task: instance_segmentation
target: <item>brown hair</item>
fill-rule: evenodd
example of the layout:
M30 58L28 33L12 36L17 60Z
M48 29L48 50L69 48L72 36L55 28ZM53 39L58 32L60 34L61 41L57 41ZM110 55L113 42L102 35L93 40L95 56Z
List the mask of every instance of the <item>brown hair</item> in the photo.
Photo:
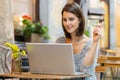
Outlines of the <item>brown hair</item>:
M63 13L64 11L69 12L73 14L80 20L82 21L79 23L79 25L78 30L76 34L76 36L80 36L83 35L85 26L85 21L81 8L80 10L80 6L76 3L75 2L71 3L67 3L64 7L61 14L62 14L63 17ZM71 38L71 36L66 30L63 24L63 18L62 20L62 26L65 33L65 35L67 38Z

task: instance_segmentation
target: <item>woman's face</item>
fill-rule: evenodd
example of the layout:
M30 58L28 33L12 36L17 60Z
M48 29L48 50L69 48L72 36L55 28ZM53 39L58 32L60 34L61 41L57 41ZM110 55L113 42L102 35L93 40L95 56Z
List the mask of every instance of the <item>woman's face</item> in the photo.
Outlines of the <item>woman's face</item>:
M76 32L79 26L80 20L72 13L64 11L63 13L62 20L63 18L62 22L63 20L63 24L67 32L71 34L73 33L77 33Z

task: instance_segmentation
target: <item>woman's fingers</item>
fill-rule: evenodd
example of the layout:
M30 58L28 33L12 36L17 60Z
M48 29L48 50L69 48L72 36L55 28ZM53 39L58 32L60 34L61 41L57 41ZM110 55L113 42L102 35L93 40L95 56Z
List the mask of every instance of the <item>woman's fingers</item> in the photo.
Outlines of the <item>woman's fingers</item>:
M103 33L103 29L101 24L97 24L93 31L94 36L95 35L99 35L98 36L102 37Z
M102 23L101 25L100 23L96 25L96 27L101 28L102 28Z

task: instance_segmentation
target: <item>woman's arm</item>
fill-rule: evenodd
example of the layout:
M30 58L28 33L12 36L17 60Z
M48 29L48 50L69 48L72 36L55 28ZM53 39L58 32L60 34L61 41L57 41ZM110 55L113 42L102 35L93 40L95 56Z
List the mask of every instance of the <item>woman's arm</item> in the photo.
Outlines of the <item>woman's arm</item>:
M93 64L95 57L97 48L99 41L100 37L101 39L102 33L101 28L101 24L100 24L96 25L96 26L93 32L93 42L89 50L88 49L88 53L87 53L85 58L84 59L83 65L85 66L89 66ZM97 54L98 54L98 53L97 52ZM96 62L97 62L97 61L96 60Z
M88 52L85 57L83 63L84 66L89 66L93 64L94 60L96 54L97 46L98 43L92 43L92 44L89 50L88 51Z

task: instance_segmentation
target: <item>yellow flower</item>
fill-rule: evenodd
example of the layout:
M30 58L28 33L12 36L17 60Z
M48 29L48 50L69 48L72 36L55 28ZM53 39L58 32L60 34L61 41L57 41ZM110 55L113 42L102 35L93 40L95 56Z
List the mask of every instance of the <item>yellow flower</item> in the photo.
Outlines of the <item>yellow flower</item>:
M13 53L12 56L12 58L18 58L19 54L18 56L18 53Z
M14 59L19 58L22 56L26 56L26 52L24 51L20 51L20 49L16 44L6 43L4 45L11 48L12 50L12 58L16 58Z
M17 45L13 44L13 51L15 52L19 52L20 50Z
M22 51L22 55L26 56L26 52L24 51Z

